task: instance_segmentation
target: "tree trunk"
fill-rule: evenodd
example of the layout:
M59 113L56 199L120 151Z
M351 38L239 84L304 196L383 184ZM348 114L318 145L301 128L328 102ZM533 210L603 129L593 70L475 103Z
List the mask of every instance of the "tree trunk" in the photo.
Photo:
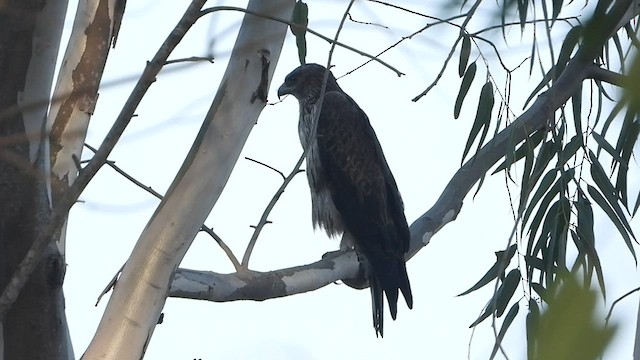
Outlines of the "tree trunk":
M67 4L67 0L32 1L15 0L6 2L0 10L0 105L0 289L4 289L13 273L31 245L40 223L48 216L50 207L44 174L45 162L42 151L44 143L42 134ZM53 245L48 247L45 255L7 315L2 321L2 341L0 345L3 359L68 359L73 358L64 311L64 299L62 291L65 263L57 247Z
M198 136L179 173L143 232L127 262L110 298L97 331L82 359L141 359L149 343L167 296L172 275L224 188L244 144L261 111L266 104L269 85L282 48L288 26L284 24L253 15L245 14L227 69ZM267 16L288 19L294 7L294 0L265 1L261 0L251 0L248 6L249 11ZM191 27L194 15L188 10L181 22ZM149 64L155 67L160 59L154 58Z

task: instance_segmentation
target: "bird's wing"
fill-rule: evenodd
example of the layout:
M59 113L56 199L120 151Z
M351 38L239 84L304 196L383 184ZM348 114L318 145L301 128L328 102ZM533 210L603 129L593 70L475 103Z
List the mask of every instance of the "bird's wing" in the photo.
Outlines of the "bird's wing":
M379 243L368 245L377 248L385 254L402 257L408 248L408 231L401 198L395 181L389 169L376 136L370 124L367 116L349 96L340 92L326 92L318 121L317 138L319 156L331 187L334 202L344 221L355 237L362 239L377 239L383 235Z
M383 307L382 292L386 293L390 308L391 315L395 319L397 311L398 290L402 291L408 306L412 308L412 297L404 259L409 243L409 231L404 214L402 202L395 182L386 162L379 143L366 115L348 95L337 91L330 91L325 94L318 120L317 134L318 154L332 194L333 201L342 218L345 229L351 233L358 247L366 256L370 264L372 272L369 276L372 291L374 326L377 332L382 333Z

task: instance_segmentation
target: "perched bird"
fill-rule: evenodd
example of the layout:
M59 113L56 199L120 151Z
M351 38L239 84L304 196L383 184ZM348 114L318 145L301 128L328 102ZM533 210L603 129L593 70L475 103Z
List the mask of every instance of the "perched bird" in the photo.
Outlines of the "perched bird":
M291 93L299 102L299 122L298 129L301 143L304 148L310 146L306 159L306 171L311 193L312 205L312 217L314 228L321 227L331 236L344 235L343 239L349 239L356 251L364 255L368 263L365 269L372 295L373 323L377 335L383 336L384 292L388 301L392 319L396 319L398 295L400 289L409 308L413 305L412 296L404 258L409 247L410 233L404 213L404 206L394 178L385 159L382 149L365 113L350 96L340 88L334 76L329 71L324 96L320 104L322 86L327 68L317 64L305 64L292 71L278 90L278 97ZM317 128L314 137L313 128L317 115Z

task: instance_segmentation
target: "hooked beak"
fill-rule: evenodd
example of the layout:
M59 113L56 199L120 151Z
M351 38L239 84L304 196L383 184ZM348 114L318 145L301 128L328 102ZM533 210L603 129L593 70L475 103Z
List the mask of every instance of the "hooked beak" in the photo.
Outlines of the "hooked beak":
M288 86L286 84L282 84L279 88L277 92L278 97L279 99L283 96L288 94L292 94L292 89Z

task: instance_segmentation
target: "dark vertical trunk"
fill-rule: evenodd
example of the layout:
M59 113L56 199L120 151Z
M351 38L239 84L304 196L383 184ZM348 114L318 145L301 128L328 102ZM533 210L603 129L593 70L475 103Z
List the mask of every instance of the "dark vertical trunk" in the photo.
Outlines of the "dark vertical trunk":
M42 167L43 156L30 154L30 142L42 145L42 135L25 128L24 110L38 114L41 128L45 118L47 98L40 99L39 103L25 103L23 96L28 75L37 76L36 83L42 87L40 93L48 94L51 88L52 77L66 6L66 1L10 0L0 7L0 291L4 289L32 243L39 225L47 217L49 209ZM52 245L7 315L2 321L2 327L4 359L63 359L72 357L69 346L62 289L64 262L56 246ZM31 69L36 52L42 48L53 53L53 61L44 61L45 68ZM54 26L43 33L35 31L42 16L46 17L46 23ZM55 3L56 12L50 8L51 3ZM24 108L18 108L19 101Z

